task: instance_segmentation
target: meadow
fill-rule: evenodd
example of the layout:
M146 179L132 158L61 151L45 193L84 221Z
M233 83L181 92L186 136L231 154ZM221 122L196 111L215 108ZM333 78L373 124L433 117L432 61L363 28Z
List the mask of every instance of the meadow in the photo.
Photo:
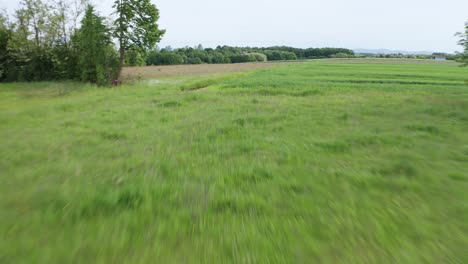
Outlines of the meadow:
M272 65L268 68L237 72L214 72L178 75L136 74L138 80L116 88L102 88L70 82L14 83L0 85L0 263L380 263L468 263L468 85L468 70L451 63L421 63L417 61L379 60L318 60L301 63Z

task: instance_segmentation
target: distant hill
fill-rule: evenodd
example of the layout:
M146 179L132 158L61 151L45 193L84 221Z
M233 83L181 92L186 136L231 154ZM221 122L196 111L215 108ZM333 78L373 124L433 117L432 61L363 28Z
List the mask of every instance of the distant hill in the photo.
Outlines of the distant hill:
M355 49L354 51L355 53L368 54L396 54L413 55L422 54L427 55L431 55L435 52L429 51L411 51L399 50L379 49Z

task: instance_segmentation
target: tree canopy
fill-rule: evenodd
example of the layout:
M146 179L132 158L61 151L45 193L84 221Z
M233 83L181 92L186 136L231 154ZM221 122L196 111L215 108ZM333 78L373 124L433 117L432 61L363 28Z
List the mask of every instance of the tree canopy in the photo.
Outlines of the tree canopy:
M174 49L168 47L161 49L155 48L148 52L146 60L147 65L162 65L185 64L197 64L208 63L212 64L225 63L233 63L256 62L289 60L329 58L333 58L338 56L345 57L353 57L354 53L352 50L340 48L311 48L303 49L283 46L277 47L241 47L219 46L215 48L204 48L200 45L197 46Z
M143 52L147 49L154 47L154 45L160 41L166 30L160 30L157 23L159 16L159 11L154 4L151 3L150 0L117 0L113 3L116 10L117 18L114 23L115 29L114 36L118 39L119 45L119 52L120 56L119 65L119 75L124 63L126 51L132 48L138 51Z
M468 20L465 24L465 27L463 32L457 33L457 35L461 38L458 43L462 46L464 50L462 54L460 54L460 56L459 60L464 63L465 66L468 66Z
M77 31L74 37L74 42L77 52L80 56L78 58L78 67L80 70L80 80L104 85L114 76L116 75L116 66L117 57L111 37L111 30L104 23L104 19L96 14L93 6L89 5L86 10L85 15L81 23L82 24L81 28Z

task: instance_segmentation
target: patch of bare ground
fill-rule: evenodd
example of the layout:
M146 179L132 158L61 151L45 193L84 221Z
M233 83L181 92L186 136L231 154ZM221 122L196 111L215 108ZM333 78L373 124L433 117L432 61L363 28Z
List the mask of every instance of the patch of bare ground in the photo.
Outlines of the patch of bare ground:
M131 67L127 67L123 69L122 76L122 80L149 79L155 79L167 77L212 74L222 73L241 72L277 66L286 65L294 62L265 62L261 63L249 63L227 64L210 64L188 65L153 66Z

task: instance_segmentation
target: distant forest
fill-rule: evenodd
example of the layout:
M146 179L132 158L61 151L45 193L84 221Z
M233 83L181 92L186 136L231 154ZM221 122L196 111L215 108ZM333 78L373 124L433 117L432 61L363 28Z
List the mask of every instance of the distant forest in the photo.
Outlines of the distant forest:
M308 48L304 49L284 46L278 46L262 48L250 47L241 47L219 46L215 48L204 48L201 44L196 47L189 47L173 49L169 46L161 49L157 47L151 50L141 53L130 52L126 60L126 66L163 65L196 64L244 63L247 62L259 62L270 61L293 60L339 58L394 58L417 59L433 59L434 57L441 56L448 60L455 60L460 58L460 54L435 53L431 55L423 54L372 54L368 53L364 54L357 54L352 50L344 48Z
M129 57L127 61L129 66L156 65L198 64L242 63L249 62L280 61L285 60L312 59L331 58L350 58L355 56L353 50L342 48L309 48L305 49L281 46L262 48L241 47L219 46L215 48L204 48L200 45L194 48L188 47L176 49L169 47L161 49L156 48L151 50L144 54L129 54L134 57Z

